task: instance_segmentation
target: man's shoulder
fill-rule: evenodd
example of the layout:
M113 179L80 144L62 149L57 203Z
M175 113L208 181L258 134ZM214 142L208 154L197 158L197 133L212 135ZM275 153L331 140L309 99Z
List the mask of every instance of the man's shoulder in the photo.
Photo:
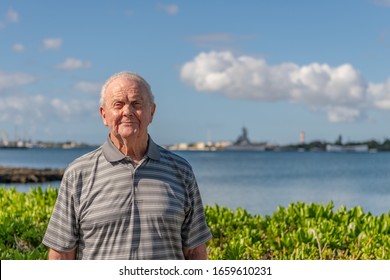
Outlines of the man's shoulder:
M176 165L178 165L184 168L192 169L191 164L182 156L174 152L163 147L158 145L159 150L160 152L161 160L172 163Z
M101 146L97 148L80 156L76 158L69 164L67 169L76 169L89 165L93 165L95 161L101 157L102 155L102 146Z

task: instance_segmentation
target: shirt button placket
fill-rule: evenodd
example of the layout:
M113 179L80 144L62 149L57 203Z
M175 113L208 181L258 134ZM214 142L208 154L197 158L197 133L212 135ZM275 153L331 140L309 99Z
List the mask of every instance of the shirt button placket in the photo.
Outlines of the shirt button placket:
M135 176L135 168L133 162L131 158L127 156L125 159L125 163L127 168L130 170L130 174L129 174L131 177L130 182L131 180L131 191L133 195L132 194L132 199L131 203L134 205L136 199L135 198L136 193L135 190L135 186L134 182Z

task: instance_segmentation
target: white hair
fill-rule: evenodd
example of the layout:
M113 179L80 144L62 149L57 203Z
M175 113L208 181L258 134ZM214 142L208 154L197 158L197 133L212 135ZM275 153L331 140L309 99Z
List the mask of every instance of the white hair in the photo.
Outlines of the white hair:
M115 79L119 77L123 77L129 80L133 81L137 81L143 84L147 90L147 94L149 95L149 99L152 104L154 104L154 96L152 92L151 87L149 84L143 77L136 73L128 71L121 71L110 76L103 85L101 90L100 101L100 106L104 107L105 101L105 96L108 85Z

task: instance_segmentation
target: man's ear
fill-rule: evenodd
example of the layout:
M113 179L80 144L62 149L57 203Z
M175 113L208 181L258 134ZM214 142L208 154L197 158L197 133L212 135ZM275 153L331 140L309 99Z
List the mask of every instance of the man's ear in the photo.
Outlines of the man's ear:
M151 107L151 114L150 123L152 123L156 108L156 104L152 104Z
M100 107L100 112L102 119L104 125L107 126L108 126L108 123L107 122L104 108L101 106Z

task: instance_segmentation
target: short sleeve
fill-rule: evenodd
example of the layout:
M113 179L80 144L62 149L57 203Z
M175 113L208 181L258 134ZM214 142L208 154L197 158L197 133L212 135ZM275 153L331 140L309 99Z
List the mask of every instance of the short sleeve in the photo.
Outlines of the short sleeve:
M75 185L69 175L69 172L65 172L64 176L61 183L56 203L45 234L42 243L48 247L61 252L67 252L75 249L78 245L79 240L78 227L78 223L76 218L75 203Z
M210 240L212 236L209 228L206 221L205 213L201 197L197 182L193 175L193 179L188 189L188 200L189 206L183 225L182 229L182 233L183 247L190 248L194 248Z

